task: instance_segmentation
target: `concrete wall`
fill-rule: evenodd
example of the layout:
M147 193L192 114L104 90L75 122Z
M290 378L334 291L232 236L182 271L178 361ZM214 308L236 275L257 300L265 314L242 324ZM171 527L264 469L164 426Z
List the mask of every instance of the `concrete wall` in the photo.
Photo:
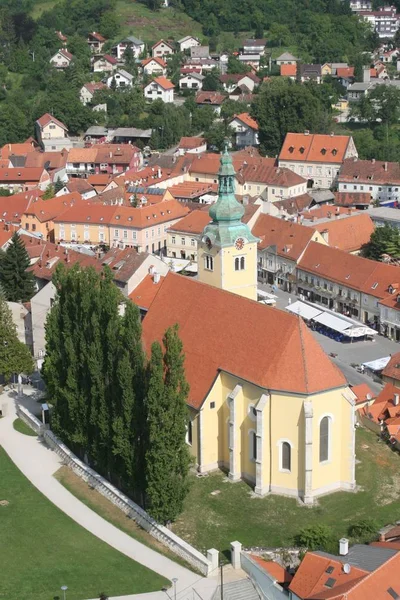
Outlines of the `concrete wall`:
M281 586L249 556L242 552L241 555L241 567L249 576L255 585L258 591L265 600L285 600L289 598L289 593Z

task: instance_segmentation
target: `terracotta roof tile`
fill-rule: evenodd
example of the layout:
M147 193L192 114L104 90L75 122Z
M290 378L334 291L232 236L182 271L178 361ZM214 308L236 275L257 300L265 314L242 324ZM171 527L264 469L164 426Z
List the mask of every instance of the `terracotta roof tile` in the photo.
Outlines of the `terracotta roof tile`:
M289 583L292 581L293 577L287 570L278 563L274 561L268 561L257 555L251 554L250 557L264 570L268 573L280 584Z
M292 77L296 77L297 71L297 65L295 64L283 64L281 65L280 66L280 74L281 76Z
M354 76L354 67L339 67L338 69L337 67L336 73L337 77L344 78L353 78Z
M349 252L355 252L360 250L362 246L370 241L371 235L375 230L373 222L369 215L364 212L361 212L353 216L349 216L341 218L335 218L330 221L313 225L314 229L320 232L325 237L327 234L327 241L330 246Z
M278 160L307 162L342 163L344 159L351 137L347 136L312 134L287 133Z
M256 237L260 238L259 247L262 249L271 246L276 246L276 251L278 255L286 257L296 261L300 258L315 235L315 232L312 228L303 226L299 224L265 214L261 214L258 218L253 228L252 232ZM321 246L321 244L314 243L317 247Z
M363 205L370 206L372 198L370 193L344 192L335 192L335 206L350 206Z
M368 384L363 383L355 386L351 386L351 390L356 396L356 405L369 401L373 402L376 398L376 394L372 391Z
M24 212L24 214L34 215L40 222L52 221L57 217L59 217L77 203L83 202L81 196L78 192L73 192L71 193L45 200L41 199L31 202Z
M29 241L24 239L27 251L31 259L36 257L37 261L28 269L39 279L51 280L57 265L62 263L68 268L78 263L83 267L91 266L99 270L103 267L96 257L91 256L48 242L42 240L37 244L31 237Z
M104 60L109 63L113 65L114 65L118 64L118 60L114 57L108 54L105 54L103 57Z
M195 100L197 104L221 105L225 101L227 97L226 95L218 92L206 91L199 91L196 95Z
M161 77L157 77L150 83L155 83L161 87L165 90L169 90L175 88L174 84L168 79L166 77L160 76Z
M15 230L12 226L8 226L7 230L4 226L0 228L0 249L2 249L5 244L10 240Z
M13 168L0 168L0 181L4 183L9 182L34 182L38 183L42 177L44 169L40 167L30 167L28 168L24 167L22 168L17 167Z
M143 309L148 310L153 302L158 293L161 288L164 277L160 277L160 281L157 283L154 282L154 278L152 275L148 274L134 290L129 296L129 297L139 308Z
M148 257L150 255L144 252L140 253L133 248L128 247L124 249L112 248L101 258L101 263L103 266L107 265L112 271L114 276L114 280L125 283L129 280Z
M156 48L156 47L162 43L163 43L173 50L174 50L174 48L172 44L168 42L163 39L162 39L157 42L157 43L152 46L152 49Z
M206 142L205 138L201 137L182 137L179 143L178 147L182 149L192 149L197 148L205 144Z
M234 116L233 120L236 119L240 120L243 123L249 127L253 129L258 131L258 123L248 114L250 113L241 113L239 114Z
M62 217L56 217L53 222L74 223L84 223L89 222L93 224L101 224L106 225L110 223L112 217L116 210L117 206L107 206L93 203L89 201L83 201L76 204L63 213Z
M11 155L26 156L38 153L38 151L33 144L28 142L23 142L25 143L6 144L1 148L0 153L0 157L3 159L8 159Z
M274 202L274 206L283 210L290 215L295 215L302 212L305 209L309 207L313 200L310 194L306 193L299 196L290 197L283 200L278 201Z
M400 162L392 162L364 160L346 159L343 163L337 180L344 183L366 184L371 185L375 184L400 185Z
M52 121L60 127L67 131L67 127L60 121L57 119L52 115L48 113L46 113L40 117L37 121L41 128L43 128Z
M187 233L191 233L195 235L199 235L203 232L204 228L211 220L208 211L199 210L195 210L190 213L179 221L169 228L169 231L176 232Z
M165 200L157 204L153 205L134 208L130 207L114 207L114 213L111 217L109 222L113 225L126 225L140 229L144 229L161 223L165 223L184 217L190 210L183 204L174 199L171 200Z
M368 598L373 598L373 600L391 600L394 596L387 591L391 588L400 597L399 571L400 569L400 552L398 552L380 567L363 580L349 592L345 600L365 600Z
M25 168L38 167L44 168L49 171L56 169L60 169L65 167L67 160L68 153L65 149L60 152L31 152L27 155L25 164Z
M141 61L141 65L144 67L148 65L149 63L154 62L160 66L160 67L165 68L167 67L167 63L162 58L158 57L151 57Z
M95 32L90 32L88 35L89 38L93 38L97 41L101 42L105 42L106 40L106 39L103 35L98 32L93 31Z
M213 184L198 182L194 182L188 181L168 187L169 192L176 198L179 199L180 198L189 200L198 198L203 195L209 193L217 194L218 188L218 184Z
M108 89L106 84L102 82L89 82L82 85L92 94L93 94L97 91L104 89Z
M399 352L392 355L390 361L382 371L382 375L388 377L399 380L400 382L400 352Z
M346 382L340 371L329 359L300 318L242 297L176 274L168 273L143 322L143 335L146 348L148 352L153 341L161 340L167 327L177 322L184 349L186 374L190 385L189 404L196 408L200 407L219 371L226 371L264 388L289 391L305 394L346 386ZM212 306L212 311L204 312L204 306Z

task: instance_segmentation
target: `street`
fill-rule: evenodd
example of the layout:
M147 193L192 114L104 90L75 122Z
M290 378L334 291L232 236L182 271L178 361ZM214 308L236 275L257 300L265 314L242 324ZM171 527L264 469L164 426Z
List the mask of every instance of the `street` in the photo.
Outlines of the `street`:
M374 393L379 393L383 385L375 381L369 375L359 373L352 365L374 360L386 356L388 356L400 351L400 344L392 341L380 335L375 336L375 341L356 341L352 343L340 343L313 330L313 334L327 354L333 353L338 356L332 359L342 371L348 382L352 385L357 385L363 383L367 383ZM297 299L294 293L291 294L278 289L273 292L278 297L276 309L284 310L289 303L289 298L293 304ZM258 283L258 288L271 293L271 286Z

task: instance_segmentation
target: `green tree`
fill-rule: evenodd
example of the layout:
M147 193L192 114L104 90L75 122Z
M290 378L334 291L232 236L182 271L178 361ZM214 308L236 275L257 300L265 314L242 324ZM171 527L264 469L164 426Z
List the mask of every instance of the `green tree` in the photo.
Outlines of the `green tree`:
M372 234L369 242L362 247L362 254L365 258L369 258L377 261L381 261L384 254L388 255L393 258L400 259L400 232L398 228L389 225L385 225L382 227L377 227Z
M8 382L13 374L18 374L23 373L27 375L33 372L34 368L32 357L27 346L19 341L15 324L13 322L11 311L2 295L0 293L0 373L5 379Z
M296 544L301 547L307 548L309 550L327 550L332 542L333 533L330 527L323 524L318 524L308 527L302 528L296 538Z
M221 151L224 149L227 139L232 139L233 135L233 130L229 127L227 127L225 123L219 122L214 125L205 135L209 148L215 151Z
M30 265L30 260L23 241L21 237L15 232L11 238L11 242L6 251L0 263L0 282L4 291L7 300L15 302L28 302L35 293L35 284L33 274L27 270Z
M248 72L249 71L249 67L247 64L243 63L235 56L231 55L228 59L227 68L227 73L230 74L243 74Z
M174 521L183 509L183 503L188 491L188 474L190 463L190 457L185 439L188 423L188 412L186 401L189 390L184 371L184 357L181 340L178 335L178 327L174 326L166 331L163 341L164 355L159 342L152 344L151 358L148 370L148 384L145 405L147 419L146 444L146 497L148 510L155 519L163 523Z
M49 184L46 189L42 196L43 201L44 200L47 200L53 198L55 195L55 185L51 184Z
M204 76L202 88L205 91L216 91L221 89L221 84L219 80L219 75L216 71L215 69Z
M64 182L58 177L55 183L54 188L54 193L57 194L64 186Z
M291 42L291 34L290 30L288 26L277 23L272 23L268 33L268 40L272 46L276 46L287 45Z

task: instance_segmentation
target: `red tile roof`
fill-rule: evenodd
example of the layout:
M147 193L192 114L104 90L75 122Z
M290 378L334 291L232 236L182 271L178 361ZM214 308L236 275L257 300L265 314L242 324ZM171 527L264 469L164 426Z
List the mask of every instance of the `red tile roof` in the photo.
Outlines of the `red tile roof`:
M330 246L349 252L355 252L360 250L362 246L370 241L371 235L375 230L373 222L369 215L364 212L361 212L353 216L349 216L341 218L334 218L330 221L313 225L314 228L322 234Z
M3 249L4 245L10 240L15 230L12 226L7 226L7 230L4 226L0 228L0 249Z
M258 131L258 123L248 114L250 113L241 113L239 114L234 116L233 120L236 119L240 120L243 123L249 127L253 129Z
M290 583L292 581L293 577L287 570L278 563L274 561L268 561L257 555L251 554L250 556L252 560L256 562L260 567L268 573L280 584Z
M73 206L63 213L62 217L58 217L54 218L54 222L79 223L84 223L89 222L93 224L101 224L106 225L110 223L112 217L116 210L116 206L110 206L93 203L89 201L82 201L82 202Z
M351 390L356 396L356 405L369 401L375 401L376 395L371 389L367 383L363 383L355 386L351 386Z
M83 87L84 87L92 94L96 93L94 92L103 89L107 89L107 85L105 83L101 82L87 82L89 83L85 83Z
M343 162L351 137L347 136L311 134L287 133L279 156L279 160L291 161L310 162L336 163L339 164Z
M297 71L297 65L295 64L283 64L281 65L280 66L280 74L281 76L292 77L296 77Z
M30 167L28 168L24 167L6 168L2 167L4 168L0 168L0 182L4 183L11 182L11 183L18 182L34 182L38 183L41 179L44 172L45 172L43 168L37 167Z
M165 68L167 67L167 63L162 58L158 57L151 57L141 61L141 65L144 67L148 65L150 63L154 61L155 62L160 66L163 68Z
M353 78L354 76L354 67L341 67L337 68L336 73L337 77L344 78Z
M29 153L26 158L25 167L29 168L32 167L38 167L45 168L49 171L56 169L60 169L65 167L67 161L68 153L65 149L60 152L42 152L38 151Z
M315 236L315 231L311 228L289 221L276 217L265 214L261 214L258 218L253 228L252 233L260 239L259 248L262 249L272 246L276 246L276 251L279 256L283 256L295 261L299 259L311 241ZM321 244L314 244L321 247Z
M58 50L58 53L62 54L67 60L71 61L73 58L73 56L67 49L63 48Z
M343 192L334 192L335 198L334 202L336 206L351 206L364 205L369 206L371 203L371 193Z
M45 222L54 220L54 218L59 217L66 211L77 203L82 202L81 195L77 192L73 192L71 193L45 200L41 199L38 199L30 203L26 210L24 212L25 215L33 215L41 222Z
M213 184L198 182L194 182L188 181L169 187L168 186L168 190L175 198L179 199L180 198L189 200L198 198L203 195L209 193L217 194L218 188L218 184L211 183Z
M389 377L400 381L400 352L399 352L392 355L389 362L383 370L382 373L383 376Z
M355 585L347 595L343 596L343 600L366 600L370 598L374 600L390 600L394 596L389 594L388 590L392 588L396 594L400 595L399 573L400 569L400 552L397 553L357 585Z
M103 57L104 60L109 63L113 65L116 65L118 62L118 60L114 57L108 54L105 54Z
M112 164L129 165L138 149L134 146L130 144L100 144L85 148L70 148L68 155L68 163L101 163Z
M370 160L346 159L343 163L338 178L339 181L345 183L364 184L371 185L375 184L400 185L400 162L390 162Z
M157 77L150 83L155 83L161 87L165 90L169 90L175 88L174 84L168 79L166 77L160 76L161 77Z
M199 91L196 95L195 100L197 104L221 105L225 100L227 96L223 94L218 92L204 91Z
M158 293L161 288L164 277L160 277L160 281L157 283L154 282L154 276L148 274L134 290L129 296L129 297L139 308L143 309L148 310L153 302Z
M381 299L390 296L389 289L391 285L397 286L400 281L400 271L398 267L371 260L311 241L299 262L298 268L353 289ZM395 287L394 292L397 296Z
M51 280L57 265L62 263L68 268L78 263L83 267L92 266L98 270L102 268L101 264L96 257L91 256L48 242L33 240L33 238L25 239L24 235L25 246L30 257L38 259L29 269L35 276L40 279Z
M90 32L88 35L89 38L93 38L97 41L101 42L105 42L107 40L100 33L93 31L95 32Z
M37 189L30 190L32 191L18 193L8 197L4 196L0 196L0 220L9 223L15 223L20 222L22 216L30 203L35 199L43 195L44 192Z
M342 562L328 557L318 555L311 552L307 552L300 565L292 581L289 586L289 590L301 599L315 599L336 598L340 600L344 598L343 594L351 589L363 579L369 575L369 572L352 566L349 574L344 572ZM332 589L325 585L329 578L333 579L334 583Z
M46 113L40 117L36 122L38 123L41 128L43 128L51 122L53 122L59 126L60 127L67 131L67 127L60 121L50 114Z
M190 233L188 234L198 235L202 233L205 227L211 220L208 211L199 210L195 210L190 213L179 221L169 228L169 231L173 232Z
M313 200L310 194L306 193L299 196L292 197L282 200L274 202L274 206L281 209L285 211L290 215L295 215L302 212L304 209L308 209Z
M193 137L182 137L179 143L178 147L182 149L192 149L197 148L205 144L206 142L205 138L192 136Z
M6 144L1 148L0 153L0 157L3 159L9 159L12 155L25 156L38 152L37 148L30 142L23 142L25 143Z
M143 335L146 349L148 353L154 340L162 340L165 330L177 322L184 349L186 375L190 385L189 404L196 408L200 408L220 370L228 372L263 388L305 394L346 386L346 382L341 372L329 359L300 318L242 297L176 274L168 273L143 322ZM203 312L206 306L212 307L212 311Z

